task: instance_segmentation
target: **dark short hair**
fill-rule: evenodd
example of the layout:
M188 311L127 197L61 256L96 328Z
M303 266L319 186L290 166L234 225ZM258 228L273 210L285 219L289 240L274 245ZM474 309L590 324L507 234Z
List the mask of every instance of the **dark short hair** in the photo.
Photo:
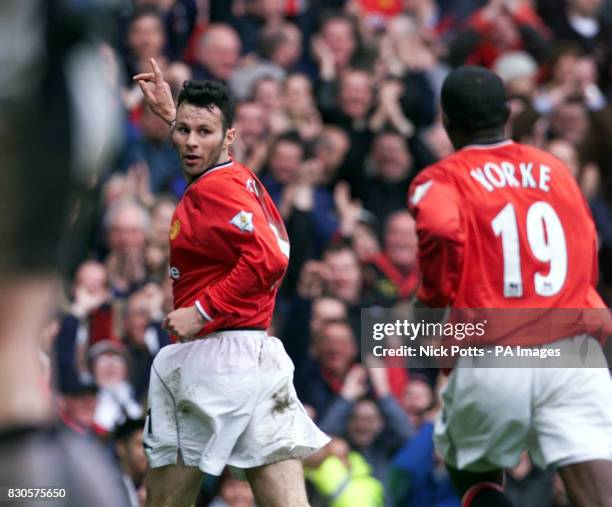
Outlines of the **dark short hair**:
M164 23L164 19L159 8L153 5L144 5L135 9L129 21L129 25L130 27L138 20L145 17L153 17L157 18L160 23L160 25L163 29Z
M499 76L483 67L473 66L462 66L452 71L445 80L442 87L441 98L442 107L450 122L468 131L475 131L497 127L503 127L509 116L509 112L504 84Z
M228 87L221 82L209 80L203 81L190 81L185 81L178 97L178 105L185 103L210 110L215 106L221 111L223 120L223 129L226 130L232 126L234 118L235 108L235 102Z
M136 432L144 429L145 423L145 419L141 418L135 419L127 418L123 423L115 428L114 437L115 441L124 441L130 438Z

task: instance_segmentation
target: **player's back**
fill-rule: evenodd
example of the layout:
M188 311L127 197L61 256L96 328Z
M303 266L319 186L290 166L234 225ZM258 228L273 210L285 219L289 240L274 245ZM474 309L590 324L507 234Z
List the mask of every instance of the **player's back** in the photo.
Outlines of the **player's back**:
M595 228L586 203L571 173L558 159L534 147L507 141L496 145L469 146L420 173L411 187L409 203L416 215L421 249L419 258L423 275L423 283L418 297L431 307L450 306L456 308L606 308L595 289L597 274L597 241ZM452 258L462 259L453 263ZM437 244L448 243L446 247Z

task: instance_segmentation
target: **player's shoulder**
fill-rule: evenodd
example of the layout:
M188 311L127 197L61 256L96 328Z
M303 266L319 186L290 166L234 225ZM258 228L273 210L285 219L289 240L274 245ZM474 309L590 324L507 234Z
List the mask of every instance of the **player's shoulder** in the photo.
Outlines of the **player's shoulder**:
M230 161L212 167L197 180L192 185L197 193L206 195L212 192L218 194L222 194L228 196L234 196L242 189L249 190L249 185L252 185L256 178L252 171L244 165L231 159Z

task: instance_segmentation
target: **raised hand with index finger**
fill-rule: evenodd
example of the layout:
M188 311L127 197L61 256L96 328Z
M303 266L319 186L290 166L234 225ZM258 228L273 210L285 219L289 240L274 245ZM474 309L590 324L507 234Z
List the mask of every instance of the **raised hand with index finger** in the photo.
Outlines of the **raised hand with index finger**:
M146 101L153 112L159 116L170 125L175 119L176 113L176 109L170 87L168 83L164 81L162 71L153 57L150 61L152 72L137 74L132 79L136 81L143 93Z

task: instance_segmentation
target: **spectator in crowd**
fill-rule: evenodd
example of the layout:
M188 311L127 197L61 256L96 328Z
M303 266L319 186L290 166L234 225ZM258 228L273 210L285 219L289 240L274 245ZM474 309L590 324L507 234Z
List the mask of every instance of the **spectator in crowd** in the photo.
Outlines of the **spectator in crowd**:
M372 176L366 178L364 206L373 213L382 225L393 212L405 209L406 203L406 195L409 184L414 176L413 169L413 160L405 139L399 133L392 131L383 131L375 137L372 147L370 159Z
M151 279L159 283L167 277L169 261L169 244L168 239L170 232L172 217L176 207L176 201L173 197L167 196L157 198L151 210L151 228L147 238L145 258L147 270Z
M490 68L502 52L524 49L539 62L543 62L547 58L549 50L546 27L543 22L528 1L520 0L513 2L507 2L503 0L489 0L486 6L476 12L470 19L468 28L457 35L450 45L449 61L454 66L465 64L481 65Z
M139 291L132 294L127 301L124 313L124 342L128 350L130 369L129 376L135 399L139 400L143 399L147 392L151 367L154 357L163 346L170 344L170 338L165 330L161 327L164 314L162 309L163 297L162 289L154 283L150 283Z
M129 498L130 503L130 507L141 507L146 496L146 489L144 486L144 481L147 468L147 463L143 448L143 431L145 419L128 419L117 427L114 434L114 448L122 473L123 482Z
M253 494L248 482L239 480L233 477L230 472L225 472L221 479L218 495L212 501L208 507L255 507L255 503Z
M311 231L309 237L314 236L314 248L320 252L325 244L327 244L336 230L337 225L332 213L333 205L333 199L328 190L315 184L316 174L313 169L313 162L305 160L305 146L298 135L290 132L279 136L274 142L270 150L270 154L262 181L266 187L270 195L278 206L281 214L287 223L290 240L295 242L297 234L303 234L304 227L308 227ZM299 211L308 217L294 217ZM306 223L298 218L306 218Z
M106 211L104 219L107 236L107 244L109 252L105 260L112 289L115 295L124 296L129 293L146 279L145 249L147 232L150 224L150 217L148 211L135 200L122 200Z
M390 472L389 490L395 505L405 507L461 507L461 502L454 490L442 459L435 451L433 441L434 421L437 409L433 409L434 394L430 385L423 379L414 375L406 388L403 400L403 406L415 430L414 435L406 441L393 459Z
M220 23L216 23L207 27L205 32L200 36L195 53L195 64L193 67L193 78L201 80L204 79L215 79L227 83L237 66L241 50L241 43L240 38L236 32L231 26Z
M125 169L137 163L141 163L146 167L148 183L148 191L154 194L173 191L177 180L182 179L180 160L174 149L170 140L170 130L165 122L152 112L148 105L143 105L139 123L140 136L129 144L123 156L123 165ZM148 205L153 204L149 201L144 203Z
M351 186L353 196L363 197L364 189L364 174L362 169L357 171L356 167L360 168L367 155L372 139L372 133L369 127L370 114L374 106L374 93L372 77L366 70L347 69L340 77L337 86L335 80L323 81L318 88L318 101L324 122L335 125L343 129L349 137L350 147L343 169L347 170L339 175L339 179L345 179Z
M412 374L410 380L406 386L401 400L401 404L413 428L420 428L427 420L434 404L434 394L431 386L426 379L418 375Z
M304 402L312 406L316 413L318 422L323 420L332 404L333 400L344 393L347 398L351 397L350 393L356 389L355 384L361 383L361 374L358 369L352 369L357 356L358 349L353 332L347 321L340 320L326 322L313 341L313 359L310 364L308 374L309 383L304 398Z
M265 111L261 104L254 101L244 101L237 104L235 114L234 124L237 132L236 138L232 146L232 156L236 159L244 163L256 173L260 173L267 157L268 148L267 144L268 140L268 131Z
M385 368L378 367L366 369L358 365L350 370L339 396L335 397L325 415L319 423L322 430L330 434L345 438L352 448L360 453L372 468L372 475L386 484L389 460L413 433L408 418L392 395ZM370 388L373 392L374 398L366 397Z
M62 386L57 397L58 411L60 420L64 426L77 433L83 435L92 436L100 430L96 425L94 416L96 410L98 387L92 382L85 382L75 381L70 384Z
M67 312L62 317L59 331L54 343L54 356L58 385L63 389L76 385L83 381L92 380L87 367L87 352L89 345L105 337L112 336L113 327L111 302L111 294L107 272L105 264L92 260L82 262L77 270L71 290L72 300Z
M165 63L164 50L167 42L164 22L159 10L155 6L149 5L144 5L136 9L129 22L126 37L126 74L129 76L148 70L150 57L160 61Z
M556 2L554 7L546 10L546 20L557 40L575 43L585 53L592 55L596 60L597 65L603 73L606 84L610 85L610 70L606 68L609 64L612 53L612 25L609 19L602 15L603 0L566 0L560 9ZM544 9L548 6L549 2L542 2Z
M110 433L114 431L117 425L121 424L128 418L139 418L142 414L142 407L134 397L133 388L129 381L128 360L127 349L120 343L109 340L102 340L90 348L90 368L96 384L99 388L94 418L95 424L105 432Z
M329 444L306 459L305 464L306 477L315 488L316 497L313 505L327 505L331 507L382 507L384 503L384 491L383 484L377 479L372 476L372 468L360 453L351 449L345 440L334 437Z
M382 252L370 259L366 273L366 278L372 290L378 294L381 301L385 301L385 306L390 307L395 305L398 300L404 300L413 296L419 283L419 275L416 263L417 247L417 241L415 223L411 215L406 211L397 211L389 217L385 225L384 242L384 248Z

